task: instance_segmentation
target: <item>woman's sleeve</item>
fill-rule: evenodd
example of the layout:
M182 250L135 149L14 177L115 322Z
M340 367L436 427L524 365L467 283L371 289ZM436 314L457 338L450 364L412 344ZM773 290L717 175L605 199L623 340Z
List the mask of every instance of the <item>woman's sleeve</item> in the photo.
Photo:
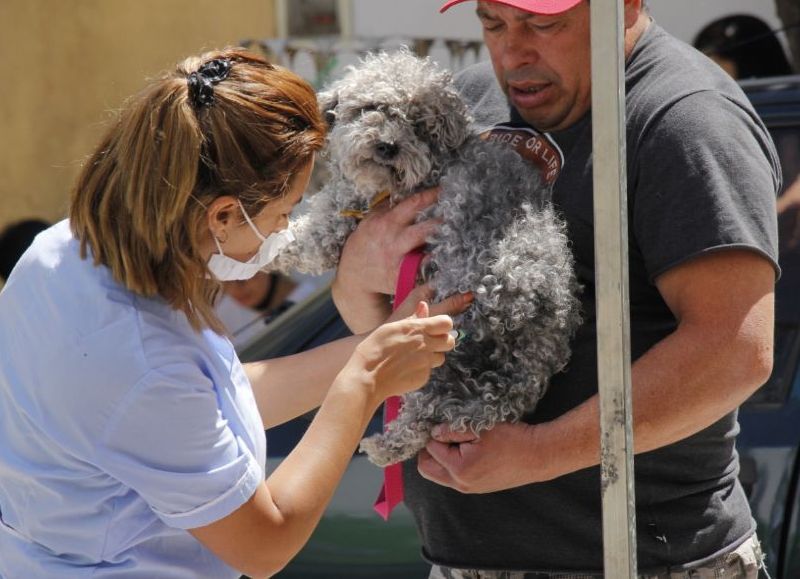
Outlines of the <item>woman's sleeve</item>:
M264 478L262 468L242 439L234 434L220 411L215 386L197 367L186 364L150 372L127 395L108 424L97 448L98 466L140 495L163 522L170 527L188 529L203 526L225 517L247 501Z

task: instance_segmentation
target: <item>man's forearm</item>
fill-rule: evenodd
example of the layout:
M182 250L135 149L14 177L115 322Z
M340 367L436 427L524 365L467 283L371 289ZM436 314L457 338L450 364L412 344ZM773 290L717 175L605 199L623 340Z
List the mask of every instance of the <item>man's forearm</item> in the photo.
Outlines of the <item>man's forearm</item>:
M762 340L743 332L734 334L684 326L657 344L632 366L634 453L642 453L673 443L706 428L734 409L765 380L768 373L767 350L762 349ZM418 467L423 476L435 482L466 493L494 492L529 484L549 481L600 463L600 440L599 395L595 395L555 420L538 424L500 424L476 438L470 433L435 434L418 460Z
M633 427L635 453L647 452L679 441L706 428L739 406L769 377L771 346L745 330L733 334L715 333L701 327L693 328L685 326L660 342L638 360L632 367ZM600 457L599 399L597 395L552 422L531 428L536 432L538 451L545 450L558 476L598 464Z
M353 333L364 333L372 330L385 321L392 311L389 303L389 296L378 294L361 292L357 294L351 289L343 287L339 280L335 280L331 289L334 302L342 318Z

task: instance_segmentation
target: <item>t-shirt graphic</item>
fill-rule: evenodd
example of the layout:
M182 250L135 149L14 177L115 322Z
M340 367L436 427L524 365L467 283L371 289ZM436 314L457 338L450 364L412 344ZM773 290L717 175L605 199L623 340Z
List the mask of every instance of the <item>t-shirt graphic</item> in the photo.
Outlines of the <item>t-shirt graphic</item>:
M532 163L540 169L543 181L548 185L554 184L564 165L564 154L557 144L549 135L541 133L530 127L517 125L510 123L500 123L481 134L481 138L490 142L495 142L512 146L522 158Z

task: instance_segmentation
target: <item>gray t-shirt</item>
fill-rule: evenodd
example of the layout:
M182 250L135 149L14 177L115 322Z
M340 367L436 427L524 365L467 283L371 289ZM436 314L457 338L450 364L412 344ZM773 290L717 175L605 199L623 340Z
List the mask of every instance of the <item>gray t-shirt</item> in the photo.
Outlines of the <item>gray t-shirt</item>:
M702 253L745 247L777 263L775 196L780 187L780 166L771 139L739 87L712 62L652 23L635 47L626 66L631 341L633 361L674 330L678 324L652 281L657 275ZM504 570L598 572L603 567L599 468L590 468L547 482L490 494L466 495L421 479L412 460L405 467L406 501L417 521L427 560L452 567ZM739 545L755 528L744 492L738 481L738 459L734 446L738 426L735 411L697 434L656 451L640 454L635 459L639 571L701 563ZM591 119L589 113L569 129L549 135L563 152L563 167L554 185L553 200L567 221L579 278L584 287L582 302L585 321L574 340L572 358L567 369L556 377L529 422L551 421L597 393L591 137ZM502 121L525 124L513 109L510 113L487 63L472 68L458 79L466 99L485 107L476 113L480 127Z

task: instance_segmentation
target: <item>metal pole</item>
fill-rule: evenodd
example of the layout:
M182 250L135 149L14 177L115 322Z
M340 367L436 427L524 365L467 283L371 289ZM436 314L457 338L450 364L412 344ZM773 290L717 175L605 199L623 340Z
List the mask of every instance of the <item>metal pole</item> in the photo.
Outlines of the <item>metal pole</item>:
M603 522L604 574L609 579L633 579L637 576L636 555L635 505L633 478L633 444L632 437L627 232L627 204L623 0L591 0L591 15L593 162L596 296L597 309L598 372L601 424L601 479Z

